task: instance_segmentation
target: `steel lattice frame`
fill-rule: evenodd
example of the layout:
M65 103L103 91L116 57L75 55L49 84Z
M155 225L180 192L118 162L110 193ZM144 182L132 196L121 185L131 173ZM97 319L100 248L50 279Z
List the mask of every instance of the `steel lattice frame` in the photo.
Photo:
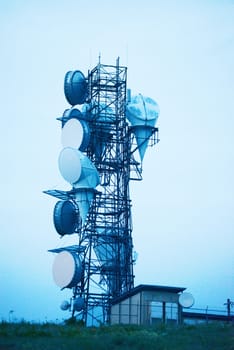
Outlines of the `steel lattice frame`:
M126 98L126 85L127 71L126 67L120 67L118 61L116 66L99 65L90 72L88 77L89 87L89 106L86 113L91 115L90 122L92 142L87 150L87 155L95 165L99 173L101 182L101 193L96 193L86 225L81 233L80 245L86 243L88 247L86 251L84 285L83 296L86 300L86 305L84 318L87 322L88 315L92 307L101 306L104 313L104 322L108 320L108 312L111 299L119 296L133 288L134 284L132 253L132 238L131 205L129 195L130 155L130 136L125 114ZM98 150L97 145L101 145Z
M81 219L77 227L78 245L66 248L81 255L83 262L83 276L81 281L73 290L73 300L79 296L85 300L85 306L79 315L86 324L95 324L95 320L104 323L108 322L111 302L115 298L130 291L134 287L132 230L131 209L131 202L129 192L129 184L131 180L141 180L141 163L134 160L134 152L138 150L132 129L126 120L127 84L127 68L119 65L119 58L115 66L99 64L88 74L89 95L85 109L86 119L88 118L91 131L91 141L85 153L97 168L100 178L100 187L94 193L94 198L85 225L82 226ZM76 206L76 189L69 191L50 190L43 192L64 200L71 200ZM148 143L150 147L158 142L158 128L152 128L152 134ZM59 249L55 249L50 251L58 253ZM79 219L79 210L77 206L77 216ZM76 310L72 309L73 317Z

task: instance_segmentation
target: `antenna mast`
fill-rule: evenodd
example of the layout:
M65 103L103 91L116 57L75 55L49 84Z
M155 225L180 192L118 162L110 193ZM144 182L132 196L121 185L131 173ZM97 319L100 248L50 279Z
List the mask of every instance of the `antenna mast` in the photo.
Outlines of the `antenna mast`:
M88 325L94 325L100 322L109 323L110 307L112 300L130 291L134 287L131 203L129 192L129 185L131 180L141 180L141 165L145 150L148 145L155 145L158 141L158 129L152 126L152 118L156 122L158 112L154 112L154 118L141 115L146 111L145 100L140 108L140 112L135 121L131 112L131 101L127 101L127 68L119 65L119 56L116 61L116 66L100 64L100 55L98 65L90 71L85 79L80 71L68 72L65 78L65 95L70 105L83 104L82 111L73 108L64 112L63 117L58 119L62 122L62 138L67 140L59 158L60 171L63 177L72 185L72 189L68 191L50 190L44 192L61 200L54 211L54 221L57 232L62 235L72 233L77 235L78 245L49 250L57 255L53 270L55 281L61 288L71 288L73 293L70 303L62 303L63 309L70 309L73 316L79 317ZM63 263L65 258L74 262L71 276L65 271L61 277L61 268L56 267ZM65 135L74 133L74 127L83 135L75 136L75 147L70 145L72 138ZM139 161L135 160L136 150L139 150ZM76 144L78 136L81 140L81 145ZM142 96L133 103L142 102ZM69 280L64 286L62 280ZM126 113L129 117L127 122Z

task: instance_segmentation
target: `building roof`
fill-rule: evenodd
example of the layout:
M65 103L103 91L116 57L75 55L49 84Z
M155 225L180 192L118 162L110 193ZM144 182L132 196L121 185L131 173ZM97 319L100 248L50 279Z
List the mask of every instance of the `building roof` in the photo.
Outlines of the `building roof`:
M187 288L181 287L166 286L156 285L150 285L142 284L137 286L130 291L117 298L112 301L112 304L115 304L128 298L140 292L144 291L165 292L178 293L182 292Z

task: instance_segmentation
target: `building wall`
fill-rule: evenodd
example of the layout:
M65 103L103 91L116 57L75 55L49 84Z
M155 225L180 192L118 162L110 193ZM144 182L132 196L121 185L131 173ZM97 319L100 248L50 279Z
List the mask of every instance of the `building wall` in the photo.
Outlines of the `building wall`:
M119 324L120 322L120 304L114 304L116 305L112 305L111 308L110 323L113 324Z
M117 304L111 306L111 324L140 324L140 293L137 294L125 299Z
M140 324L140 293L139 293L129 298L131 299L130 316L130 324Z
M117 304L113 305L111 308L111 324L127 324L150 325L156 322L171 322L180 323L181 317L181 308L179 307L178 300L179 296L177 293L154 291L142 291L130 297L125 299ZM156 317L152 310L154 306L158 308L158 312L156 312Z
M142 324L149 325L158 321L163 323L174 322L179 323L180 319L180 314L181 310L178 305L179 294L175 293L163 291L142 291ZM161 314L161 318L154 318L152 314L153 314L152 310L154 304L158 310L158 315ZM153 303L157 302L157 306ZM161 312L159 311L161 307Z
M152 301L168 302L173 303L178 303L179 297L180 296L176 293L169 292L151 291L143 291L142 294L143 302Z

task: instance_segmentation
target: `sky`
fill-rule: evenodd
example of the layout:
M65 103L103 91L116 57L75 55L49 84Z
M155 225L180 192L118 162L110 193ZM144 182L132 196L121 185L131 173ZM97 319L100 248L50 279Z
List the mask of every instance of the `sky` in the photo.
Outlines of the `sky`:
M60 246L60 239L53 225L53 209L57 199L41 193L48 189L70 189L63 179L58 169L57 159L62 147L60 141L61 129L57 119L69 106L62 91L65 72L79 69L86 75L98 62L99 53L103 64L115 64L116 58L120 56L120 64L128 67L128 86L134 94L140 93L154 99L161 106L158 122L160 141L158 145L147 150L143 164L143 181L130 184L132 204L134 250L139 254L135 267L135 284L150 284L185 287L195 298L194 308L222 309L227 297L234 301L234 202L234 136L234 0L177 1L167 0L123 1L113 2L105 0L96 1L64 0L39 1L13 0L0 2L0 37L1 53L0 57L1 95L1 164L0 181L1 185L0 258L0 319L26 320L31 321L61 320L70 316L59 308L61 301L71 296L70 290L60 291L53 281L52 274L53 255L46 250Z

